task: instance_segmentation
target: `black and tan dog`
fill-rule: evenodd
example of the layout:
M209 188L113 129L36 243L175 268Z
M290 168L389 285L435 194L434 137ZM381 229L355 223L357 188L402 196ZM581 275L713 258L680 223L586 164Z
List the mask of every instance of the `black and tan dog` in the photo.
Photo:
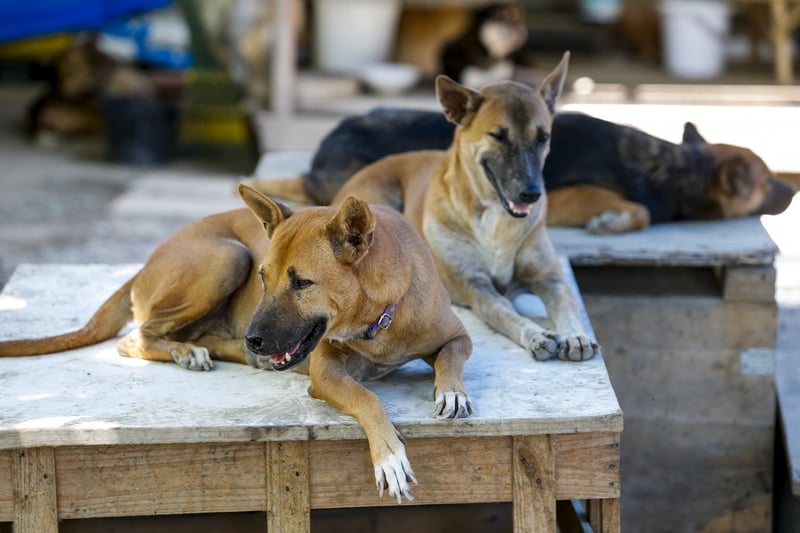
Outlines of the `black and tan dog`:
M83 329L51 338L0 342L0 356L21 356L57 352L93 344L113 337L134 317L140 326L117 343L120 355L176 363L193 370L210 370L213 358L280 370L301 366L310 373L310 394L355 417L367 434L379 492L386 490L400 502L402 494L411 499L409 481L416 481L399 436L376 395L357 382L356 377L383 375L414 358L425 358L435 369L434 394L436 416L450 418L469 416L473 408L463 385L463 368L473 346L463 326L451 309L449 297L436 275L433 259L423 240L403 216L387 206L370 206L350 196L338 207L312 207L294 212L253 190L241 186L240 193L249 208L210 216L184 228L157 248L140 271L105 302Z
M783 212L791 202L797 189L778 180L760 157L747 148L706 142L691 123L686 124L682 144L676 144L660 139L634 128L620 125L580 113L558 113L554 119L549 154L545 163L544 176L549 202L548 225L585 227L592 233L616 233L644 229L650 224L685 219L722 219ZM360 168L388 154L414 149L439 148L452 134L453 128L440 113L414 110L376 110L368 115L351 118L332 131L322 144L307 175L277 181L249 180L255 187L268 193L301 201L311 199L318 203L329 203L338 189ZM395 122L402 124L403 142L393 146L391 140Z
M355 191L368 197L370 202L400 206L430 245L441 277L454 303L470 307L480 318L527 349L539 360L555 357L575 361L586 360L600 351L597 343L586 336L581 324L577 302L566 282L545 227L547 208L542 171L549 148L553 112L564 83L569 57L566 53L561 62L548 76L538 90L513 82L494 83L478 91L465 87L445 76L436 79L437 96L448 119L456 125L452 146L446 151L418 151L389 156L361 170L343 188L334 202ZM515 312L507 294L515 289L531 291L541 298L554 325L551 331Z

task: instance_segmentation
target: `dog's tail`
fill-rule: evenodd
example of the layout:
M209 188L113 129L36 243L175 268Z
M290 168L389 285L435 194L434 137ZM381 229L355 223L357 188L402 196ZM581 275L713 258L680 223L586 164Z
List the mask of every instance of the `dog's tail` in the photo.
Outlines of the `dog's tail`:
M306 175L301 174L296 176L280 179L262 179L251 177L240 180L239 184L245 184L270 197L278 197L292 201L306 203L313 203L313 199L306 193L305 184L307 179Z
M16 340L0 342L0 357L18 357L60 352L98 343L114 337L133 318L131 294L131 288L136 277L134 276L105 301L82 329L59 335L37 339Z

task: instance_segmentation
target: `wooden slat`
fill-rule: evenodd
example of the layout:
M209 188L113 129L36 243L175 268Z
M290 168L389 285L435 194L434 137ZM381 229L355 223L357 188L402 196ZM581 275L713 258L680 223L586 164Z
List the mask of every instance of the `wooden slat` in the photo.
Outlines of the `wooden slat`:
M278 532L301 532L310 530L309 473L309 443L305 441L269 442L266 446L267 468L266 480L267 488L267 530Z
M723 272L723 298L730 301L769 302L775 302L775 291L776 271L773 265L766 266L752 266L726 267Z
M57 448L55 454L58 479L58 509L61 518L76 518L265 510L264 443L247 443L243 444L213 444L73 447Z
M0 453L0 522L13 520L14 511L14 502L13 498L14 488L14 479L12 473L12 451L3 449Z
M14 481L14 533L58 533L58 515L56 509L56 475L53 448L33 448L12 451L12 469Z
M419 486L411 486L415 504L450 504L512 501L511 476L511 437L489 437L484 438L438 439L409 439L406 444L407 454L419 482ZM379 498L374 485L373 470L366 441L314 441L310 442L311 504L312 509L328 508L381 506L392 504L387 498ZM614 498L619 496L619 435L610 433L595 434L568 434L554 436L554 451L556 466L556 499L587 498Z
M618 498L614 499L605 499L600 502L601 516L601 524L600 533L620 533L621 529L620 502Z
M598 434L566 434L553 436L557 469L556 474L556 499L574 499L614 498L620 496L620 463L619 434L600 433Z
M442 439L407 439L406 451L419 483L411 486L415 504L470 503L511 501L511 456L510 439L502 437ZM367 441L312 441L310 445L311 497L311 508L367 507L393 505L393 500L387 497L378 498Z
M512 442L513 486L513 516L515 533L533 532L556 533L555 460L552 439L546 435L538 435L514 437Z

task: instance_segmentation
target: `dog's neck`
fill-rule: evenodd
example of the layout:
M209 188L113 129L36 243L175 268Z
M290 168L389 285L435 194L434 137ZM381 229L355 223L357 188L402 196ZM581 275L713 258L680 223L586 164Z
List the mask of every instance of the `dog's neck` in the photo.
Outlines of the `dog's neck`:
M393 320L398 307L400 303L393 302L388 305L377 319L369 325L364 335L364 338L371 340L375 338L381 331L386 330L391 326Z
M663 185L666 191L675 193L670 197L683 199L675 207L680 218L698 218L704 213L708 213L710 208L710 193L713 186L715 171L715 160L711 154L705 146L687 143L676 145L676 150L681 152L684 165L677 166Z
M645 203L649 207L653 221L694 218L709 210L709 199L715 171L715 160L705 146L690 143L676 144L639 133L622 139L619 153L632 169L632 174L641 176L643 180L638 193L634 193L631 199Z

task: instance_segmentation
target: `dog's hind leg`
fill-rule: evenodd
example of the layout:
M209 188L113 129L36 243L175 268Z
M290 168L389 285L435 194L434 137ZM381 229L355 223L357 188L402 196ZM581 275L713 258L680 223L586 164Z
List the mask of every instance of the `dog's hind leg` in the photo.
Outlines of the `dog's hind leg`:
M551 226L585 227L588 232L594 234L611 234L645 229L650 223L649 211L641 204L627 200L619 193L600 187L588 185L581 185L556 189L548 192L548 213L547 224Z
M150 360L173 361L185 368L193 370L210 370L213 366L211 355L220 347L217 341L207 347L202 345L203 336L198 343L184 342L188 332L205 317L224 306L233 292L241 286L248 277L252 262L249 250L240 243L231 239L202 237L196 238L185 237L168 241L154 253L141 272L133 288L133 300L134 316L141 326L118 342L117 347L120 355ZM219 352L227 352L231 346L227 346Z

